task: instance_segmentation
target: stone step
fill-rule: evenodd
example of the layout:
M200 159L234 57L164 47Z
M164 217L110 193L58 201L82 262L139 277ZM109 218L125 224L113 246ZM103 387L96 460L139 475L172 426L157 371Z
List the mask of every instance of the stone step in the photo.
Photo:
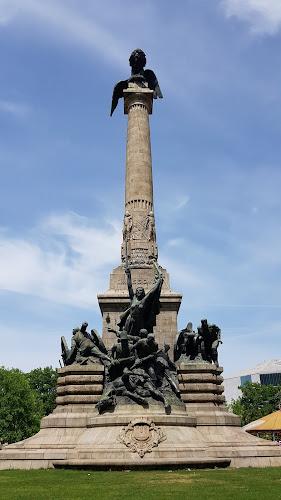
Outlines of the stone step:
M224 395L220 395L211 393L183 393L182 396L182 400L185 402L199 402L197 403L204 402L214 402L218 404L222 404L226 401Z
M93 384L103 384L104 375L102 374L96 374L92 375L88 374L83 375L81 374L74 374L76 375L72 375L60 376L58 379L58 385L66 385Z
M87 384L89 385L68 385L62 386L57 388L57 394L58 396L67 395L82 395L86 394L93 395L97 394L101 395L103 391L103 385L101 384L97 384L93 385Z
M188 364L184 364L177 366L177 369L178 373L213 373L217 375L220 375L223 371L223 367L216 367L216 366L209 363L190 363Z
M88 394L83 395L79 394L80 395L71 395L57 396L56 401L57 405L76 404L96 404L100 399L100 395L86 395Z
M83 469L87 468L92 470L99 469L106 469L104 470L113 469L141 469L145 468L154 469L160 468L162 469L166 467L170 469L174 468L178 469L179 465L185 468L218 468L216 467L225 468L231 464L231 459L219 458L182 458L184 459L172 457L174 458L165 457L149 459L143 458L140 463L134 463L134 461L129 460L124 457L119 459L114 458L114 460L105 458L92 460L90 459L53 460L52 463L55 468L74 468Z
M99 364L81 365L77 364L74 364L67 366L57 369L59 377L67 375L99 375L103 375L104 371L104 366Z
M224 389L224 387L223 386L219 386L215 384L209 383L180 383L179 386L180 390L182 394L185 393L194 392L207 393L211 392L215 394L219 393L223 393Z
M201 383L206 382L206 383L210 382L218 385L222 383L224 379L223 378L222 376L217 375L213 373L184 373L178 372L178 379L180 384L181 382L188 383L197 382Z

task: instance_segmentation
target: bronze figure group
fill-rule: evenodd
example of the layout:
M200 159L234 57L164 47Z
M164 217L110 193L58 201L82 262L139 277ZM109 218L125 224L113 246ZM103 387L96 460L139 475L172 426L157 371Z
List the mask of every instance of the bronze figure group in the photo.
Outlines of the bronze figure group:
M98 363L104 365L105 373L103 394L96 406L100 413L114 407L119 404L129 404L136 403L145 407L151 404L162 403L167 412L172 404L182 404L179 388L176 366L180 364L197 363L213 363L218 367L218 347L221 342L221 330L214 324L209 324L206 319L201 319L201 325L197 328L197 332L193 331L192 323L188 323L186 328L180 331L176 337L174 349L174 363L169 357L168 353L170 346L166 344L160 350L153 333L153 328L156 324L156 317L160 311L160 295L163 282L163 276L158 267L154 286L147 294L141 286L133 292L131 273L128 264L126 263L125 270L130 301L129 308L120 316L119 329L107 328L116 334L116 340L111 349L107 349L97 331L93 329L91 333L87 332L88 323L84 322L79 330L78 326L73 329L70 350L64 337L61 338L62 358L65 365L77 364L86 365L93 363Z
M177 335L174 348L174 361L178 364L183 364L193 362L198 362L213 363L218 367L218 348L220 343L222 343L221 338L221 330L217 325L208 323L206 319L201 319L201 325L197 327L197 332L193 331L192 323L188 323L185 329L181 330Z

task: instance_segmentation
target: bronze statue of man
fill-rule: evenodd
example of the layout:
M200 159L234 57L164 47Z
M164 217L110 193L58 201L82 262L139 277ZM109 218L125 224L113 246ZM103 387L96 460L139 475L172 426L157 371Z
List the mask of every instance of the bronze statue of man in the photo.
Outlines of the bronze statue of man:
M62 356L64 365L70 365L74 363L85 365L91 363L96 363L107 364L111 362L111 360L101 338L95 330L91 330L91 335L86 331L88 324L87 322L83 322L81 328L75 327L72 332L73 333L71 341L71 348L69 351L66 341L64 337L61 338Z

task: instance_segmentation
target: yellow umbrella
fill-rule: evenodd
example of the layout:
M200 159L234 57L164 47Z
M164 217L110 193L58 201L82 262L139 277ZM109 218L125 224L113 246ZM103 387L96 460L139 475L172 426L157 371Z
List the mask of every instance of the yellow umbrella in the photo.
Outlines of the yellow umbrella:
M244 430L250 433L260 434L261 433L270 433L273 435L273 439L277 438L277 437L281 438L281 409L276 411L259 419L248 424L243 427L243 431Z

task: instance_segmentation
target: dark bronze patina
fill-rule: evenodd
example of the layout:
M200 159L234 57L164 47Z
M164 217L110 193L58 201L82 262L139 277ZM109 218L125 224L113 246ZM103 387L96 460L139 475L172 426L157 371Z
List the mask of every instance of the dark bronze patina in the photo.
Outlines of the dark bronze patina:
M147 84L149 89L153 90L153 98L163 98L156 75L152 70L148 69L144 70L146 63L146 56L144 52L140 49L135 49L130 56L129 61L131 68L131 76L126 80L118 82L114 87L112 99L112 103L110 117L114 111L117 106L119 99L123 97L123 90L127 89L130 82L135 83L142 88Z
M193 331L192 327L192 323L188 323L186 328L179 332L176 338L174 352L174 359L178 364L194 362L200 362L213 363L218 367L218 348L220 343L222 343L221 338L221 330L217 325L208 323L206 319L201 319L201 325L197 327L197 332Z

